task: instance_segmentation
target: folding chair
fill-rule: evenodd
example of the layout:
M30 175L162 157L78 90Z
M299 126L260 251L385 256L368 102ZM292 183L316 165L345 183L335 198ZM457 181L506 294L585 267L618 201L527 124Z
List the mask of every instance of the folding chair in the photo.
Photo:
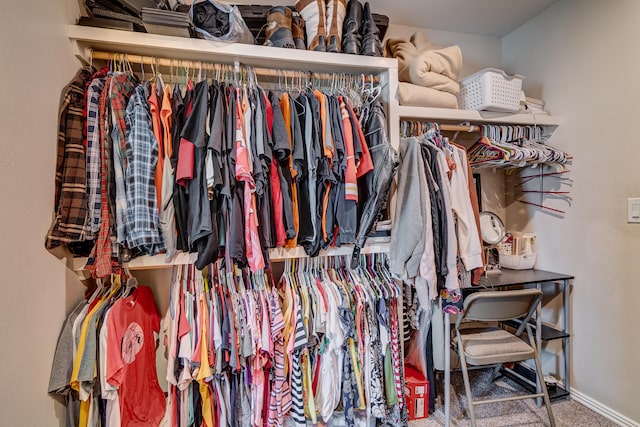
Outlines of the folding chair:
M471 294L464 302L464 313L457 318L452 344L456 347L460 358L472 427L477 427L474 406L507 401L542 397L546 406L551 427L556 427L538 353L536 347L535 339L528 321L542 298L542 293L538 288L506 291L482 291ZM467 364L477 366L495 366L491 380L494 381L503 363L524 361L534 358L537 374L537 379L541 393L522 395L504 398L473 401L469 379ZM525 317L515 334L498 327L484 325L477 327L464 321L496 322L522 318ZM520 336L526 327L528 343Z

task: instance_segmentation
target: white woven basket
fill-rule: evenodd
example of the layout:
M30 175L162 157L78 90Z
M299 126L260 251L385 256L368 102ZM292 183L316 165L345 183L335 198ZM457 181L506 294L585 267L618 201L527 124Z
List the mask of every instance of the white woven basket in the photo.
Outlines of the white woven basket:
M523 76L519 75L508 76L504 71L498 69L488 68L477 72L466 78L460 82L460 91L458 95L459 108L469 110L482 110L504 112L518 112L520 109L520 101Z
M534 266L537 258L535 253L524 255L513 255L501 254L499 255L500 265L501 268L504 268L517 270L532 269Z

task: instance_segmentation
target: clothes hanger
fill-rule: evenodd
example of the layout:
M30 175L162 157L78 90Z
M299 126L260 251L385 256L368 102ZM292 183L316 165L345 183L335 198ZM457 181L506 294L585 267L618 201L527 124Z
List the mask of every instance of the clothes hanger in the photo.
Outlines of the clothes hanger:
M368 75L370 79L369 83L366 83L364 73L363 76L363 92L370 98L369 102L371 102L376 99L377 99L381 92L381 88L379 85L375 86L373 74Z
M373 271L370 267L373 260L374 255L370 254L362 255L362 267L360 270L362 274L366 279L369 285L376 300L378 300L383 297L385 293L372 273Z
M557 209L553 208L543 205L519 199L518 202L525 204L530 205L554 212L562 214L564 214L567 212Z
M362 275L366 280L371 291L373 297L377 300L384 297L385 291L380 285L380 282L376 276L376 271L372 268L375 258L375 254L367 254L362 256L362 267L361 269Z
M301 79L299 74L297 77L297 86L293 83L294 81L292 77L292 86L290 90L290 98L296 105L300 106L302 110L302 114L306 114L306 107L304 103L300 101L300 96L302 93L302 89L300 86Z
M367 268L370 272L372 280L373 280L380 291L380 295L385 298L383 299L388 299L393 293L389 288L386 283L383 276L379 272L377 260L379 254L372 254L367 263Z
M164 83L164 79L162 78L162 74L160 71L160 63L158 62L158 58L153 57L153 59L156 64L155 79L156 83L162 88L164 88L165 84Z
M145 79L145 73L144 64L145 66L144 56L141 56L140 66L141 70L141 82L145 83L143 82L147 81Z

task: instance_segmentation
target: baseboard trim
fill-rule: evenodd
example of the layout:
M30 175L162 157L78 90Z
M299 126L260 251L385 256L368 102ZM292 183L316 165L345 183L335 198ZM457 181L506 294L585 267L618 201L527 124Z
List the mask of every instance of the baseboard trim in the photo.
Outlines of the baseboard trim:
M571 387L570 394L572 399L590 409L621 426L626 427L640 427L640 424L625 416L598 401L582 393Z

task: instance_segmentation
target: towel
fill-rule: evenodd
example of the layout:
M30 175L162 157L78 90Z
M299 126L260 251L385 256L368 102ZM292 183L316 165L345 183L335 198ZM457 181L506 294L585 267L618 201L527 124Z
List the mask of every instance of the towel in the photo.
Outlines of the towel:
M398 62L398 77L399 81L410 82L409 68L414 58L418 55L418 51L414 44L404 39L388 39L385 44L385 56L389 57L396 58Z
M459 91L459 86L457 82L462 65L462 53L459 46L455 45L441 49L425 51L414 57L409 65L409 74L411 83L419 85L449 92L456 95Z
M450 93L426 87L420 86L405 82L399 82L398 98L401 105L424 107L449 108L454 109L458 109L458 101L456 96Z
M443 48L437 48L427 41L422 32L415 32L409 40L403 39L388 39L385 45L385 55L396 58L398 62L398 77L400 82L408 82L424 87L442 91L455 95L459 93L459 86L457 82L462 65L462 53L460 47L456 45Z

